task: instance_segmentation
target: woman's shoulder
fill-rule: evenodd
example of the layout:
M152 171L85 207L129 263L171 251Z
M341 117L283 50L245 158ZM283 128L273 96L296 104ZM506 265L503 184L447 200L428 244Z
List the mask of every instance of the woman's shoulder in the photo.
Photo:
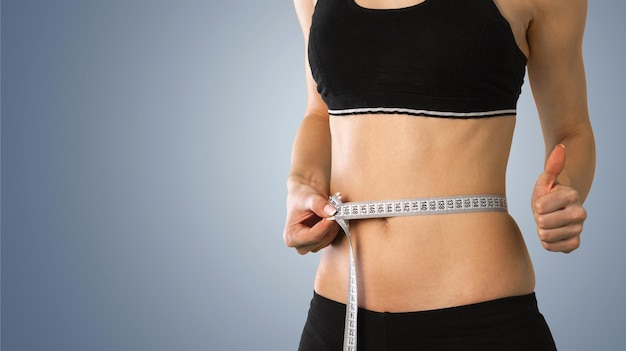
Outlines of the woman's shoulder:
M310 9L312 10L315 6L317 2L317 0L293 0L295 5L296 9Z
M528 3L533 12L533 20L546 21L556 18L569 18L575 20L581 17L586 17L587 8L588 4L588 0L527 0Z
M575 19L585 15L587 10L588 0L498 0L493 0L503 12L507 12L516 17L527 19L529 23L548 21L558 18L568 17Z

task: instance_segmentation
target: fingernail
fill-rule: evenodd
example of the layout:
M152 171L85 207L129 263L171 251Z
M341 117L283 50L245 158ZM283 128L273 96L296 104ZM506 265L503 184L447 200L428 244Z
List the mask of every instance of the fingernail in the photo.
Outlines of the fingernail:
M558 144L554 147L556 148L557 147L562 147L560 148L566 149L566 148L564 144Z
M337 211L332 205L328 204L324 207L324 212L329 215L331 216L335 214Z

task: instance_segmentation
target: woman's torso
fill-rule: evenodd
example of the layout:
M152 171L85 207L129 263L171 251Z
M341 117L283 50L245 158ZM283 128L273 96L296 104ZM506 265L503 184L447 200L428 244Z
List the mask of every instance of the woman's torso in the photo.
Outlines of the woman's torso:
M459 305L528 293L534 289L533 269L520 232L513 219L505 212L478 213L354 220L350 224L356 258L360 306L371 310L396 312L425 310ZM505 194L505 173L515 122L514 116L467 119L420 117L397 114L365 115L331 117L332 152L331 193L342 192L345 201L362 201L471 194ZM314 288L321 295L344 303L346 299L349 258L347 239L341 234L334 243L323 250ZM524 38L519 38L525 27L522 16L515 17L517 1L505 6L495 1L509 22L522 51L527 52ZM359 6L374 8L384 2L359 0ZM415 1L397 1L395 8L413 5ZM353 1L349 0L323 0L328 1Z

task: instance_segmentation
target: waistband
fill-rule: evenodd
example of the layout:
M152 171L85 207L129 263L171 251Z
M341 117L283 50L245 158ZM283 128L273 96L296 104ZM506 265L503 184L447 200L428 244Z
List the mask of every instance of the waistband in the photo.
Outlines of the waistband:
M379 318L379 317L404 319L410 317L417 319L423 318L426 321L431 322L438 319L445 320L453 317L462 319L475 317L479 315L486 317L490 315L509 313L515 311L535 313L539 312L535 292L523 295L506 297L464 305L419 311L393 312L384 312L374 311L362 308L358 308L359 318ZM311 303L311 309L329 318L339 320L344 319L346 304L332 300L321 295L314 291Z
M359 308L359 350L468 350L555 351L556 347L548 326L538 308L535 293L524 295L505 297L487 301L452 307L422 311L396 312L378 312ZM346 305L326 298L314 293L300 345L302 351L340 350L342 342L341 322Z

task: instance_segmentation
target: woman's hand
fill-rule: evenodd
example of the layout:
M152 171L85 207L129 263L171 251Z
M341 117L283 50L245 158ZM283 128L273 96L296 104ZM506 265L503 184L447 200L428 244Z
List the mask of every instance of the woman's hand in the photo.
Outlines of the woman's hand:
M565 167L565 145L559 144L552 152L547 161L543 174L539 176L533 191L531 205L534 217L537 224L537 232L544 248L550 251L569 253L578 248L580 244L580 237L587 214L581 203L578 191L569 186L559 183L557 179Z
M328 201L328 195L324 193L315 187L300 180L296 180L290 179L288 183L287 210L286 222L283 237L285 242L288 247L294 247L298 253L303 254L310 252L316 252L332 243L338 233L339 228L335 221L325 219L335 214L336 210Z

